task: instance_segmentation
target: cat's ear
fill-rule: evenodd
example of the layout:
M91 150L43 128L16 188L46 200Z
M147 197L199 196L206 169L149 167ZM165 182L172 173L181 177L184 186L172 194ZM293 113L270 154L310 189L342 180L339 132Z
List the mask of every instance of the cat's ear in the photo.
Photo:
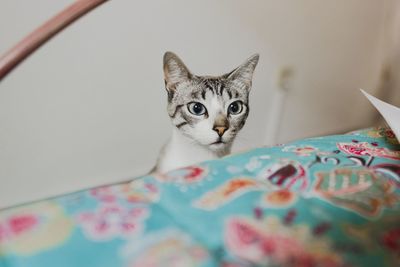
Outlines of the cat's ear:
M175 54L172 52L166 52L164 55L163 60L164 78L167 91L174 91L179 83L190 80L192 77L192 75L181 59Z
M229 73L224 75L224 77L228 79L235 80L246 86L246 87L250 89L251 87L253 74L259 60L259 54L254 54L238 67Z

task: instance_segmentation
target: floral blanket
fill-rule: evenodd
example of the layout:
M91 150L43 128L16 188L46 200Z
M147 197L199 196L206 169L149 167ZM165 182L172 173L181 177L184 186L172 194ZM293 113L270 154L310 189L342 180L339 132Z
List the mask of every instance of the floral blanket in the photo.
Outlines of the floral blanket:
M390 129L380 128L365 130L348 134L301 140L284 145L260 148L244 153L174 171L159 177L145 176L129 182L96 188L0 211L0 267L103 267L168 266L181 267L198 266L277 266L300 267L400 266L400 147Z

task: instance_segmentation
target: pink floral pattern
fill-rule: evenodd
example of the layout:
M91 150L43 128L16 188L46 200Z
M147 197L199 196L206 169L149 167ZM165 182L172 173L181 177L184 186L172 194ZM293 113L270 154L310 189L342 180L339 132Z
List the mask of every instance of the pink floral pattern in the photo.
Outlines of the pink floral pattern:
M393 159L400 159L400 151L393 151L383 147L377 147L366 142L358 142L354 143L338 143L337 146L338 148L346 153L351 155L362 156L373 156L386 158Z
M161 181L166 182L170 182L182 185L188 185L195 184L203 180L203 178L207 176L208 172L208 169L200 166L191 166L183 168L182 168L163 175L159 174L155 176Z
M81 227L86 236L92 240L105 241L118 237L123 238L127 238L140 233L143 229L143 221L149 214L148 210L143 207L136 207L126 208L116 204L112 204L110 205L102 205L96 210L92 212L82 212L77 217L77 222Z
M126 186L122 188L122 192L125 197L126 200L132 203L153 203L158 201L161 193L159 187L153 182L141 180L135 180L130 183Z
M94 188L89 191L91 195L100 201L107 202L113 202L117 200L117 190L114 189L118 186L101 186L103 187Z
M307 225L286 226L275 217L268 217L262 220L256 220L243 217L235 217L229 219L226 224L225 237L225 241L228 248L234 255L241 259L250 263L264 266L309 267L337 267L342 266L343 260L332 250L329 240L323 237L317 237L312 234Z
M11 253L23 255L29 255L55 246L64 242L70 234L72 229L72 221L66 216L62 207L53 202L49 201L24 206L4 211L0 213L0 258L3 253Z
M29 213L19 214L13 215L3 221L0 221L0 243L5 242L12 239L34 230L39 224L40 219L37 215Z
M95 198L101 202L106 203L111 203L118 202L118 200L125 200L132 203L150 203L158 201L160 195L160 191L154 182L148 181L144 181L141 179L139 180L135 180L129 183L120 184L116 185L99 187L90 190L90 195Z
M371 137L376 138L383 138L391 144L399 144L396 137L394 133L390 128L382 127L378 127L376 128L370 129L366 131L366 134ZM363 130L362 132L364 132Z

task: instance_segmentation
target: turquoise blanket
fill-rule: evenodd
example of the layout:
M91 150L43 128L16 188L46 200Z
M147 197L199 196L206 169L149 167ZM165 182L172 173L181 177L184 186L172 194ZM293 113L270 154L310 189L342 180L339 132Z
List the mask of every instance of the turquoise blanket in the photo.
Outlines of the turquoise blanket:
M380 128L354 132L350 134L307 139L272 147L265 147L174 171L159 177L147 176L129 182L96 188L0 211L0 267L63 267L206 266L280 266L297 267L400 266L400 147L390 129Z

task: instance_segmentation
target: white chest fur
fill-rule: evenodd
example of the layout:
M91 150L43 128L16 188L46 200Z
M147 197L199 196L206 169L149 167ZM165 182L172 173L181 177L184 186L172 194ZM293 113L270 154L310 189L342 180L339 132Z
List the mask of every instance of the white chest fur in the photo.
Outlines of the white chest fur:
M181 133L177 129L173 129L171 138L168 142L163 148L158 159L156 168L156 172L165 173L171 170L194 164L200 162L217 158L222 155L217 155L203 146L197 144ZM229 154L228 150L225 154Z

